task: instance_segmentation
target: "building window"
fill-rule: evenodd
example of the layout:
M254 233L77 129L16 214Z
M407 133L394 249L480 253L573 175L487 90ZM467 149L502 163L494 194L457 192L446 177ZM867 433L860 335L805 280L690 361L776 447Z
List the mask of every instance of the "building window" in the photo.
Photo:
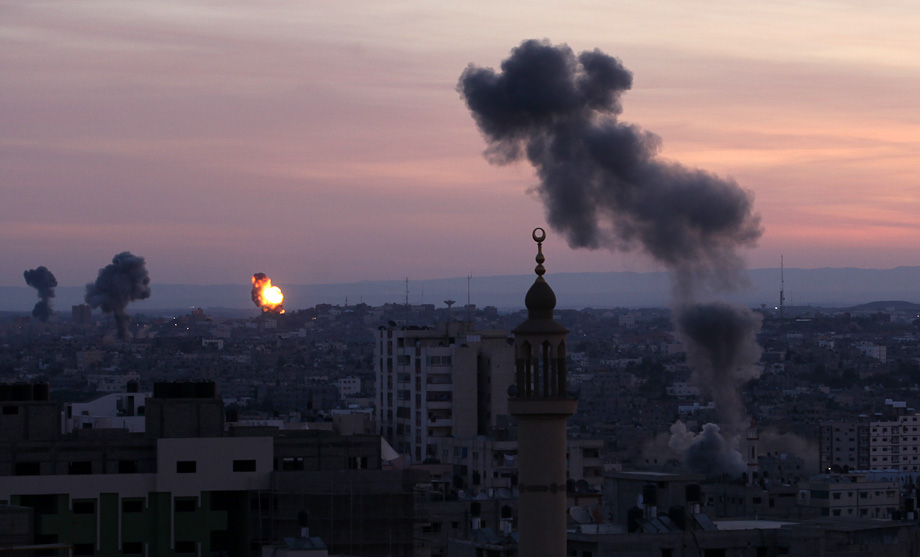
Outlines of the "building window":
M138 464L136 460L120 460L118 463L118 473L122 474L131 473L138 473Z
M245 460L233 460L233 472L256 472L256 460L252 459L247 459Z
M175 553L197 553L196 542L192 541L178 541L178 539L175 543Z
M122 542L122 553L126 555L138 555L143 554L143 542Z
M95 500L74 500L72 504L72 509L74 514L91 514L95 513Z
M40 462L16 462L14 470L14 475L19 476L25 476L40 475Z
M281 462L282 467L281 468L282 471L289 471L304 470L304 462L303 458L297 457L284 457Z
M88 474L92 473L92 461L75 461L68 464L68 474L75 475Z
M197 461L177 461L176 466L176 473L195 473L197 466Z
M23 495L20 499L20 505L33 508L37 514L58 514L58 495Z
M19 412L19 406L5 405L2 410L2 414L5 415L17 415Z
M95 547L93 543L77 543L73 545L73 556L94 555L95 553Z
M192 497L190 498L176 498L174 501L174 510L176 513L185 512L195 512L197 509L197 498Z
M139 513L143 512L144 508L144 499L122 499L122 513Z

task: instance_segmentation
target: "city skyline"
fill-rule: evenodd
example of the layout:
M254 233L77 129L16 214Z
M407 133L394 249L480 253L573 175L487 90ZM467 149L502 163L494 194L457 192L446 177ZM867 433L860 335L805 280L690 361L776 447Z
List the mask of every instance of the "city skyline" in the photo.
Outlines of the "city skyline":
M777 267L781 253L790 267L895 267L920 262L915 213L920 122L912 109L920 76L914 31L919 17L905 1L866 6L845 1L752 7L726 3L625 2L615 7L588 1L569 11L550 5L351 2L347 4L135 3L96 1L73 6L47 2L0 2L4 75L11 76L0 90L3 157L0 170L4 262L0 286L22 286L22 271L45 265L65 287L89 283L117 252L128 251L145 258L154 282L201 284L247 283L254 272L266 272L278 285L526 273L532 264L530 230L546 226L547 272L665 270L644 253L571 250L560 233L547 227L543 205L530 192L538 180L526 162L494 167L481 155L487 146L455 87L468 64L495 69L525 39L546 39L578 51L598 49L619 59L633 75L633 88L623 95L620 119L660 136L663 158L732 179L751 192L765 231L756 248L741 252L750 267Z

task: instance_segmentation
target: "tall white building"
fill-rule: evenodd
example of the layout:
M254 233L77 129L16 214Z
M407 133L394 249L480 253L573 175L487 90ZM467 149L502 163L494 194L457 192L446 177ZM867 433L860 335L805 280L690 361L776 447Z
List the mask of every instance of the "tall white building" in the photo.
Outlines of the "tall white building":
M853 470L893 470L901 472L920 472L920 414L902 415L891 421L851 422L825 422L821 424L820 437L820 466L823 472L835 465Z
M869 426L870 469L894 470L915 472L920 471L920 414L900 416L896 421L884 422L871 422Z
M382 327L378 330L375 348L376 396L376 416L382 434L399 453L409 455L412 461L421 462L428 458L437 458L437 448L433 440L439 437L470 437L487 434L497 423L498 416L507 414L507 391L514 379L514 348L507 331L476 331L469 322L446 322L433 328L411 327Z

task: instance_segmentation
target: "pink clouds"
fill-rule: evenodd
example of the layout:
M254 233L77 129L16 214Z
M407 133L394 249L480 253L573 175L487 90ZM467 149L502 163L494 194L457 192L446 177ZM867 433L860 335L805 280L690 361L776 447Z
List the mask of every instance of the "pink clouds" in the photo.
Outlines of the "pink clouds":
M19 285L23 269L48 264L63 285L84 283L111 254L127 249L146 256L154 282L185 268L190 282L227 282L270 264L286 283L529 272L528 232L545 222L540 204L525 193L536 180L526 166L492 168L480 157L485 146L454 87L465 64L496 65L521 39L544 36L580 49L600 48L621 58L635 76L635 87L623 98L624 118L662 136L665 157L734 178L754 192L766 231L758 249L746 253L753 266L775 265L781 252L798 266L909 266L920 260L915 225L920 127L914 104L920 73L909 33L915 10L829 10L829 22L800 16L818 10L817 5L745 7L723 2L706 11L687 4L683 15L669 15L653 3L587 2L577 10L534 9L524 12L514 4L369 3L105 2L70 4L53 2L0 2L0 69L6 78L0 92L0 235L3 239L1 284ZM652 264L638 255L570 251L552 232L554 271L648 269ZM674 25L650 24L656 18L682 18Z

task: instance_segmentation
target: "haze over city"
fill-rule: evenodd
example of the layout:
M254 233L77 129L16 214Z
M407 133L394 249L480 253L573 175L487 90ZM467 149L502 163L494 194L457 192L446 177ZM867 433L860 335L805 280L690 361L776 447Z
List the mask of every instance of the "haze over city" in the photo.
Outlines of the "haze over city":
M136 1L0 2L0 238L0 547L45 555L516 557L688 555L914 557L920 544L920 327L917 175L920 143L918 10L905 1L761 3L643 1L554 3Z
M496 69L522 41L533 39L613 56L632 74L632 87L622 93L618 120L659 136L661 159L717 175L750 192L764 234L739 252L749 267L777 267L781 253L792 267L894 267L918 262L915 188L920 140L915 93L920 80L916 33L920 16L906 1L866 5L850 2L747 6L728 3L588 2L575 7L513 3L278 3L267 5L186 2L128 3L99 1L73 5L50 2L0 2L0 46L3 56L0 234L5 240L0 286L23 286L23 270L47 265L62 286L86 285L115 254L128 250L145 258L154 282L202 284L247 283L254 272L267 272L276 284L520 274L531 265L531 228L546 227L551 272L665 270L641 250L615 252L568 248L564 235L550 227L534 188L539 181L529 163L490 165L483 153L487 146L457 88L459 75L469 66Z

